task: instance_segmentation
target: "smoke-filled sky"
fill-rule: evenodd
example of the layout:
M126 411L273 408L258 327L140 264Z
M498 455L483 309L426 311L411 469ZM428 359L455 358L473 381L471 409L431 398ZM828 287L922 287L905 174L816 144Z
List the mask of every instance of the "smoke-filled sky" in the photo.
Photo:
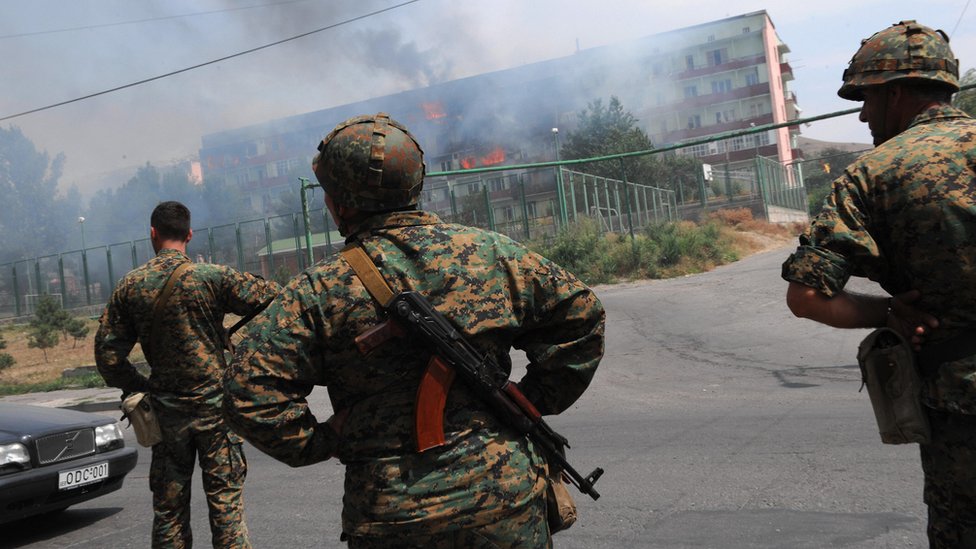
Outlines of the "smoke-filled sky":
M904 18L945 30L963 71L976 65L976 8L967 0L837 0L764 2L748 0L463 0L420 0L290 42L119 91L0 122L0 126L16 125L41 150L68 157L61 187L77 185L85 196L106 183L105 178L121 168L132 169L112 181L119 186L146 160L158 165L196 155L205 134L316 110L438 82L568 55L576 51L764 9L791 50L788 57L796 79L790 83L806 118L857 106L836 96L841 73L862 39ZM0 5L0 118L162 75L332 25L405 2L401 0L4 0ZM869 131L852 114L803 127L804 136L830 141L870 143Z

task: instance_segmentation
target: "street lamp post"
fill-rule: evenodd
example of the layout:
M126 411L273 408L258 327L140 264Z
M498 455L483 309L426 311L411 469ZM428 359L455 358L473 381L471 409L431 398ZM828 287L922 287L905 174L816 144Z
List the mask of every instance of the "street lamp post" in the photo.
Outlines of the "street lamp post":
M81 227L82 252L83 277L85 288L86 300L86 304L90 306L92 303L91 298L88 269L86 248L84 230L85 217L78 216L78 222Z
M86 246L85 243L85 232L84 225L86 218L79 216L77 220L81 227L81 234L82 250L84 251Z

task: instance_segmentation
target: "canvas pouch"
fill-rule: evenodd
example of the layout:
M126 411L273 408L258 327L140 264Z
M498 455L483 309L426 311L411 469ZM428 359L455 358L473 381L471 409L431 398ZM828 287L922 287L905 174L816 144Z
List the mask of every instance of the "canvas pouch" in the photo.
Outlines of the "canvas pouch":
M549 529L551 534L570 528L577 521L577 510L576 505L567 487L567 480L562 470L554 467L547 467L546 492L547 518Z
M857 356L862 375L862 386L866 386L877 422L882 442L886 444L930 443L930 428L927 413L921 401L922 382L912 348L902 335L889 328L878 328L870 333L859 345Z
M130 395L124 399L121 406L123 413L123 417L128 419L136 434L137 442L143 447L151 447L163 440L158 419L152 407L148 393L138 392Z

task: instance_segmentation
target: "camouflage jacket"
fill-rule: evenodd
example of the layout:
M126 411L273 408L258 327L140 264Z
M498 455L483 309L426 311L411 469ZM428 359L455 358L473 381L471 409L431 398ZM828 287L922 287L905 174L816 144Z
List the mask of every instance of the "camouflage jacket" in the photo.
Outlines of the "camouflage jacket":
M253 324L225 378L225 417L238 432L265 452L295 467L338 456L346 467L343 531L361 536L443 531L492 523L533 500L544 489L543 462L530 442L502 425L458 381L452 386L444 413L446 445L417 454L413 437L413 406L420 378L431 353L416 340L389 340L364 357L355 347L353 338L382 322L386 316L342 257L335 254L295 278ZM493 354L506 369L511 370L510 348L524 350L530 363L519 387L546 413L560 413L578 399L587 387L604 352L604 310L593 292L567 271L500 234L441 222L435 214L414 211L380 215L368 219L357 237L394 291L414 290L423 294L481 351ZM327 385L333 409L350 411L339 436L310 412L305 399L315 385Z
M162 249L156 257L126 275L116 287L101 317L95 340L95 355L97 367L107 384L127 392L149 391L157 402L168 408L212 415L219 414L222 395L220 384L225 364L222 329L225 312L243 316L274 296L279 288L277 284L225 266L212 264L195 264L181 273L159 322L158 350L150 347L154 305L170 274L181 264L190 260L178 250ZM128 355L138 341L151 366L148 380L129 363Z
M976 139L976 121L951 106L930 107L915 118L909 128L859 158L835 182L823 210L800 238L800 246L783 265L782 278L820 290L830 297L844 287L850 276L862 276L877 282L892 295L918 288L922 294L918 307L937 316L942 326L929 337L931 345L951 338L967 327L976 327ZM976 356L942 365L928 383L927 403L933 407L976 414Z

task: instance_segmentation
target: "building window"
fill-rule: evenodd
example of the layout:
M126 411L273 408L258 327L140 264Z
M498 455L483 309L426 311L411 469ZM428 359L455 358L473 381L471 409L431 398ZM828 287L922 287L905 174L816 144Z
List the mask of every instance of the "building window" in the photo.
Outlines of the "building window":
M277 161L275 165L276 173L277 177L283 177L287 175L288 171L288 161Z
M723 48L709 51L706 53L706 57L710 65L715 66L720 65L728 60L727 50Z
M714 34L710 34L707 38L707 42L711 42L715 41L715 36Z
M445 160L447 161L442 161L440 164L441 171L451 171L453 168L453 161L451 160Z
M526 208L528 212L528 217L532 218L536 217L537 213L537 207L536 202L533 201L526 204Z
M723 80L716 80L711 83L712 92L713 94L724 93L732 91L732 83L731 79L725 79Z
M758 71L754 68L751 73L747 73L745 76L746 85L749 86L757 85L759 82Z
M688 129L701 128L701 122L700 115L696 114L688 117Z
M686 98L695 97L698 95L697 86L693 85L689 86L685 86L684 91L684 95Z
M502 177L497 178L489 179L489 187L492 192L496 192L501 191L508 188L507 181Z
M694 56L692 55L687 55L685 60L686 62L686 68L690 70L695 68L694 60Z
M718 124L722 123L722 113L720 112L716 112L715 115L715 119L716 124Z

